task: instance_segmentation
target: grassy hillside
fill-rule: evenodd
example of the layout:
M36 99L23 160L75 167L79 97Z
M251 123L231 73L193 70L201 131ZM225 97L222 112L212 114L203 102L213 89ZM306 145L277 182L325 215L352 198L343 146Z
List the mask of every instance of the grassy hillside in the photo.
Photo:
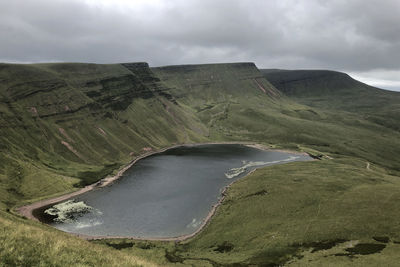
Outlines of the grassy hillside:
M264 75L274 86L297 102L322 109L338 110L347 111L363 115L363 118L380 125L399 131L400 111L400 94L397 92L393 92L373 87L353 79L349 75L340 72L319 70L267 70L260 70Z
M243 77L239 70L244 64L230 65L221 64L211 66L204 65L155 68L154 72L169 86L179 102L196 112L203 122L210 127L210 138L237 140L250 140L282 147L290 147L327 155L335 159L309 163L297 163L290 166L277 166L273 168L260 170L232 187L228 194L228 198L209 227L190 243L166 248L166 259L188 264L197 261L211 265L226 264L248 265L279 264L292 261L304 267L311 259L314 265L339 264L393 264L396 259L394 251L399 249L392 241L397 239L396 208L399 189L396 177L387 173L397 174L399 169L399 132L370 120L358 109L354 112L340 108L320 108L316 105L311 106L290 96L283 90L282 94L267 94L253 82L256 77L265 90L272 88L268 81L259 76L260 72L252 65L246 64L249 69ZM383 254L371 253L367 255L352 254L346 251L353 243L379 244L373 237L385 236L392 240ZM370 104L369 111L384 113L388 110L377 104ZM345 87L342 93L352 96L357 88ZM327 101L334 96L323 93L319 96ZM371 88L372 94L382 92L385 98L386 91ZM213 88L224 88L225 94L221 96L221 91ZM223 72L215 82L213 77ZM353 102L364 101L353 97ZM400 103L392 100L393 105ZM334 255L342 253L342 257Z
M185 142L191 139L200 141L204 130L201 125L193 116L182 111L169 94L167 88L162 87L150 71L146 63L141 64L109 65L81 64L56 64L16 65L4 64L0 66L0 158L0 192L7 206L11 206L19 201L61 192L96 181L117 169L134 157L142 153L145 147L154 148L164 147L177 142Z
M392 128L400 124L400 116L393 118L393 126L376 122L358 111L352 112L341 109L323 109L316 105L304 105L308 102L286 97L284 89L282 94L272 86L254 64L247 63L230 64L176 66L157 68L152 69L169 88L179 103L190 111L196 113L203 123L209 127L211 139L230 140L248 140L272 144L295 149L301 148L339 155L347 155L360 157L372 162L380 164L395 172L400 170L399 162L396 156L400 154L400 133ZM369 106L370 112L384 116L390 116L400 102L395 99L391 102L393 107L389 112L379 104ZM351 88L343 88L343 94L350 94L353 102L357 102ZM326 98L326 102L335 97L323 92L319 98ZM370 88L373 93L377 90L386 98L386 91ZM396 97L400 97L397 92Z
M0 210L0 266L99 266L157 266L149 262L149 260L117 251L107 246L96 245L48 227L44 227L36 223L21 219Z
M291 264L296 266L337 264L346 265L392 265L398 258L398 211L400 160L400 123L397 115L400 95L366 86L341 73L321 71L292 73L280 71L261 71L252 63L169 66L149 69L146 63L134 63L105 65L71 64L0 65L0 220L4 242L0 244L0 258L8 264L21 265L30 258L32 265L129 265L140 259L162 265L185 266L234 266ZM183 243L122 240L83 241L46 226L20 218L6 211L21 203L68 191L103 178L149 148L154 149L180 143L205 141L249 141L273 147L306 151L323 160L270 167L261 169L232 186L225 201L207 228L192 240ZM102 257L95 258L95 253L101 253ZM36 246L25 246L33 241ZM74 257L66 255L69 249Z

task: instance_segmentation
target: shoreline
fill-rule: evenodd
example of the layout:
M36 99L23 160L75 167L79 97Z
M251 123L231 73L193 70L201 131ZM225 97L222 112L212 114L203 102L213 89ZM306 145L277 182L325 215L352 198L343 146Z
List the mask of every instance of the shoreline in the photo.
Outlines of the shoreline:
M218 208L223 202L226 196L227 191L233 184L255 172L259 168L255 168L249 172L249 173L242 177L233 181L224 187L219 198L217 203L213 205L210 211L204 219L202 223L198 229L194 232L190 234L183 235L174 237L151 237L147 238L143 237L137 237L115 236L93 236L74 233L68 233L87 240L93 240L116 239L125 239L143 241L159 241L170 242L168 241L180 242L185 241L195 236L201 232L210 222L212 218L216 213Z
M305 152L294 151L279 149L274 149L267 146L250 142L209 142L207 143L197 143L179 144L168 147L145 153L133 159L113 176L104 178L92 184L86 186L76 191L59 196L41 200L30 204L24 205L15 209L16 213L29 219L40 222L41 221L32 214L35 210L67 200L71 198L99 188L102 188L110 185L114 182L121 178L124 173L140 160L156 154L162 153L168 150L173 149L178 147L191 146L211 145L216 144L234 144L243 145L262 150L268 150L295 154L310 155ZM92 236L74 233L64 232L87 240L116 239L127 239L145 241L172 241L179 242L184 241L193 237L202 231L208 224L225 198L227 190L236 182L248 176L258 169L258 168L253 169L246 175L233 181L223 188L221 192L221 196L216 204L214 204L198 229L194 232L190 234L175 237L157 238L125 237L127 236Z

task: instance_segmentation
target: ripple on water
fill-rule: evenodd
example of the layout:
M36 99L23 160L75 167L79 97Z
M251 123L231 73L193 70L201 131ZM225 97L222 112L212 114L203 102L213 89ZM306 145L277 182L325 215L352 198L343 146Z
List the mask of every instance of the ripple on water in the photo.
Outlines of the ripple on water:
M57 219L50 224L63 231L92 236L118 236L152 238L164 238L189 235L197 231L201 226L214 206L220 199L222 190L236 179L243 177L255 168L270 165L301 160L312 160L307 156L278 151L266 151L242 145L206 145L179 147L139 160L118 180L111 186L97 189L78 196L71 200L56 205L46 211L56 215Z

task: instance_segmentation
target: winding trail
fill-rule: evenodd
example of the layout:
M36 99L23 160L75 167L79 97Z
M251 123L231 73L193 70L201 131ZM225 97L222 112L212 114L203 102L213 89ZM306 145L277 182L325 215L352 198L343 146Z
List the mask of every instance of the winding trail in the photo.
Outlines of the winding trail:
M195 143L181 144L145 153L135 158L119 171L116 175L104 178L93 184L87 186L77 191L60 196L39 201L31 204L25 205L15 209L17 213L31 220L39 221L33 214L34 210L38 209L67 200L71 198L85 193L92 190L110 185L122 176L124 172L133 166L136 162L149 156L167 151L167 150L183 146L193 146L219 144L237 144L244 145L262 150L269 150L285 152L296 154L309 155L304 152L276 149L272 149L269 147L264 145L247 142L210 142L208 143ZM192 238L204 229L208 224L216 212L218 207L222 204L226 196L226 191L236 182L252 174L252 173L258 169L256 168L243 177L235 180L222 189L221 196L216 204L212 206L210 211L198 229L194 232L190 234L175 237L161 238L145 238L121 236L92 236L74 233L69 233L69 234L88 240L111 239L127 239L138 240L161 241L171 241L180 242Z
M370 163L368 161L366 167L367 170L371 170L370 167Z

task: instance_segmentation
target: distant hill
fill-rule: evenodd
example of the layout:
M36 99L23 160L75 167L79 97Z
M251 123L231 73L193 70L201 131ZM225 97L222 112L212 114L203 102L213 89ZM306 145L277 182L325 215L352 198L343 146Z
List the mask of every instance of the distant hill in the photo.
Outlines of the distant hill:
M261 71L266 79L272 83L279 90L297 102L314 107L333 110L341 110L365 114L366 118L376 123L384 125L398 131L400 128L400 92L389 91L370 86L354 79L347 74L340 72L324 70L291 70L263 69Z
M309 104L325 108L345 108L349 110L368 110L369 108L382 107L385 105L391 104L400 100L400 93L381 89L370 86L354 79L345 73L335 71L323 70L290 70L268 69L262 69L261 71L266 79L278 89L286 95L295 98L302 99ZM340 101L333 101L339 97Z

